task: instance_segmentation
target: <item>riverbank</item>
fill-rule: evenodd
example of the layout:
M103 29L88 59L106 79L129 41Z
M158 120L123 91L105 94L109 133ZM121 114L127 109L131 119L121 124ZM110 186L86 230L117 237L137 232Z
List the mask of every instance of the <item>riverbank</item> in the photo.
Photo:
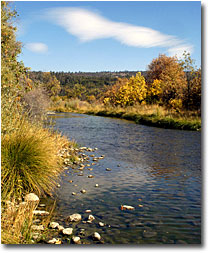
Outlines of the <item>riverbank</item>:
M18 129L9 134L2 136L2 168L1 172L2 176L1 181L2 186L1 197L1 205L2 209L1 218L1 244L26 244L37 243L33 238L33 232L36 222L35 212L39 201L32 202L27 200L27 193L36 193L38 199L44 196L53 196L54 191L59 185L60 175L65 169L66 164L71 164L76 163L79 159L77 151L77 146L76 142L70 140L58 133L34 124L29 123L25 120ZM50 216L41 221L40 228L41 232L45 231L50 220ZM50 214L53 210L45 212Z
M120 118L134 121L138 124L141 124L163 128L184 130L199 131L201 130L201 118L197 112L184 111L179 113L171 110L166 109L158 105L140 105L132 106L124 108L120 107L106 106L102 104L95 103L91 104L87 102L76 100L70 100L68 101L60 101L54 104L50 109L56 112L70 112L87 114L100 116Z

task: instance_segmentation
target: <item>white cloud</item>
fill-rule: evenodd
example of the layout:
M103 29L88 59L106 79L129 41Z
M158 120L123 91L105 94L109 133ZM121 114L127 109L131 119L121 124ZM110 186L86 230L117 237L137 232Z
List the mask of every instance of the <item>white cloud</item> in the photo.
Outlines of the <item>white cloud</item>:
M183 56L183 52L185 51L191 53L192 53L193 49L193 46L188 44L183 44L173 47L169 48L168 51L169 55L172 56L176 55L177 57L181 57Z
M182 53L186 50L192 52L192 45L186 45L183 40L179 39L175 36L164 34L156 30L150 28L139 26L135 26L130 24L119 22L114 22L105 18L100 15L85 9L79 8L55 8L47 11L46 16L54 22L59 25L65 28L67 32L79 38L83 42L89 41L97 39L108 38L113 38L126 45L136 47L142 47L146 48L153 47L167 47L170 55L173 55L177 53Z
M46 53L48 50L48 46L46 44L38 42L33 42L35 43L27 43L25 46L25 48L33 52L38 53Z

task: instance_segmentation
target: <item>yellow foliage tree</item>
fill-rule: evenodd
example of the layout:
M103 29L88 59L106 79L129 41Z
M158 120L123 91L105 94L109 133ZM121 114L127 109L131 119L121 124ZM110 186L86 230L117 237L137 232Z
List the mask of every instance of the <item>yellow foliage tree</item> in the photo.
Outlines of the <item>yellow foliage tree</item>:
M117 83L113 86L111 88L106 94L104 101L104 103L110 103L116 105L127 106L132 105L137 102L141 104L142 103L143 103L146 97L147 93L147 88L146 84L145 79L141 74L141 72L137 73L135 77L133 75L129 80L127 79L119 79Z

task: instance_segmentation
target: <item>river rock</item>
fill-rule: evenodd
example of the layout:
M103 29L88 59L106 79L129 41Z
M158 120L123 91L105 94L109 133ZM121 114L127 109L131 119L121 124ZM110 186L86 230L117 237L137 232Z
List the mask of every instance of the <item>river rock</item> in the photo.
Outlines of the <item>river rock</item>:
M92 175L88 175L88 178L94 178L94 176Z
M82 189L80 192L84 194L85 192L86 194L86 190Z
M74 192L72 192L72 195L76 195L76 193Z
M85 211L85 213L91 213L92 211L88 209L88 210Z
M39 204L39 207L45 207L47 205L43 204Z
M102 227L106 226L105 225L104 223L100 222L99 221L99 226Z
M144 230L143 233L143 237L148 238L153 237L157 235L157 232L150 230Z
M73 243L77 244L81 244L80 237L76 236L73 236L72 239Z
M44 230L44 226L42 225L32 225L31 228L32 230L43 231Z
M121 210L132 210L136 209L132 206L125 205L121 205L120 209L121 207Z
M101 237L99 233L98 232L94 232L92 236L94 240L96 240L100 241L101 239Z
M89 215L88 217L88 221L91 222L96 219L95 218L93 215Z
M67 217L67 221L68 220L71 222L77 222L81 220L82 218L82 216L81 215L76 213L77 214L73 214Z
M95 187L99 187L99 185L97 184L95 184Z
M71 235L73 232L73 228L64 228L62 231L63 234L66 235Z
M59 225L59 223L55 222L50 222L49 227L54 229L58 227Z
M60 239L59 239L54 238L50 240L46 243L51 244L61 244L62 243Z
M59 231L63 231L64 229L64 227L60 225L57 227Z
M34 193L30 193L26 195L24 199L26 201L36 201L34 202L39 201L39 197L35 194Z
M111 171L111 169L110 168L106 168L106 171Z
M33 213L35 215L45 216L49 215L49 212L42 210L34 210Z

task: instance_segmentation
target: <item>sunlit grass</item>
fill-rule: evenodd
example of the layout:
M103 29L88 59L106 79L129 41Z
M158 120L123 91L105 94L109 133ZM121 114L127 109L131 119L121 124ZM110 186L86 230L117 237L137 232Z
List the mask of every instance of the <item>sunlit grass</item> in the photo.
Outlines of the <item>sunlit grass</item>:
M2 203L1 224L1 243L4 244L21 244L32 243L31 238L31 227L33 220L33 212L37 206L37 203L33 202L24 202L18 206L13 202L9 202L8 200L8 203Z
M198 111L180 111L178 112L172 109L169 109L159 105L141 105L137 104L133 106L129 106L124 108L120 106L105 105L101 103L97 102L91 104L85 101L71 99L67 101L61 101L51 109L55 111L66 112L75 112L106 116L121 118L124 118L130 120L134 120L136 123L150 125L166 128L182 129L191 130L201 130L201 119L200 115Z
M57 183L58 177L61 171L61 158L57 155L60 148L68 142L67 140L59 135L41 127L33 125L25 121L18 130L6 135L2 136L1 152L2 162L1 177L2 199L18 198L24 192L28 192L32 191L40 195L41 193L46 194L50 194Z

